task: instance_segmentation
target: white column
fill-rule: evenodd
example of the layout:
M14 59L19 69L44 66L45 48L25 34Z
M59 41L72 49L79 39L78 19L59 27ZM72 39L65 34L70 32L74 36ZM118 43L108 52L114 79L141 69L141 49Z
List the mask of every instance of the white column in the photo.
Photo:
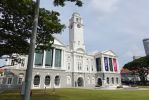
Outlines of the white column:
M34 69L36 65L35 66L35 61L36 53L34 53L33 66ZM27 56L26 67L27 70L28 58L30 56Z
M101 57L102 61L102 64L103 72L106 72L105 69L104 57L104 56Z
M63 64L64 60L64 50L61 50L61 68L62 70L64 66L64 62Z
M53 57L52 68L56 67L55 66L55 48L53 48Z
M78 67L78 65L76 63L76 58L74 53L71 55L73 55L72 59L73 58L72 68L73 66L72 71L72 72L76 72L76 71Z
M45 68L45 63L46 55L46 51L44 49L43 56L43 63L42 68Z

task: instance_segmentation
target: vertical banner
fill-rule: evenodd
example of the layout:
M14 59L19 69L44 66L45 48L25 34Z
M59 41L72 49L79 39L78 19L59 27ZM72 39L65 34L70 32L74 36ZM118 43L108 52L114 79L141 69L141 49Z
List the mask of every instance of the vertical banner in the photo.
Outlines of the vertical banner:
M110 71L114 72L113 71L113 69L112 58L109 58L109 63Z
M114 71L117 72L117 63L116 59L113 59L113 63Z
M104 59L105 71L109 71L108 64L108 58L106 57L104 57Z
M96 69L97 71L101 71L101 59L100 58L96 58Z

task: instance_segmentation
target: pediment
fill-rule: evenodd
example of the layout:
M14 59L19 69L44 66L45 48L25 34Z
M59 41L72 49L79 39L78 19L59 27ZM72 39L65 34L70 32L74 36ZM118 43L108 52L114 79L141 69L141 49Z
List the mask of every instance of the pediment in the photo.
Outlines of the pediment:
M85 50L81 48L78 48L76 51L80 53L85 53Z
M65 46L64 43L63 43L59 40L56 38L54 38L54 45Z
M103 51L102 54L113 56L118 56L111 50L105 50L107 51Z

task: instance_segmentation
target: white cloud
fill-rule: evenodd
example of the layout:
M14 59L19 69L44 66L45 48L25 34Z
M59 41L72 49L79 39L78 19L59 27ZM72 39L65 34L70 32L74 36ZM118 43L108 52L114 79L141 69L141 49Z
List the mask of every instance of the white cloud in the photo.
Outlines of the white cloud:
M91 6L96 13L101 15L102 14L103 15L111 13L117 10L118 6L117 8L117 2L118 4L119 0L91 0Z
M99 52L99 50L96 50L89 52L89 54L93 55Z

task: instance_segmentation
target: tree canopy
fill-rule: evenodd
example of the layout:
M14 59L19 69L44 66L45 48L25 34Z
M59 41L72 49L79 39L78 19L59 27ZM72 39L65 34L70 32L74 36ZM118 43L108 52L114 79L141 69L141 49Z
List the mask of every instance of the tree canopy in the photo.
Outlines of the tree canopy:
M147 80L147 76L149 73L149 56L144 56L146 57L142 57L138 59L136 59L124 65L124 68L126 68L131 71L133 71L139 74L139 76L142 82L148 81Z
M63 6L65 6L65 3L66 1L75 2L75 5L80 6L82 6L82 1L80 0L54 0L53 4L56 6L60 6L58 5Z
M23 2L28 0L26 0L0 0L0 49L0 56L5 55L11 55L12 53L23 54L28 54L29 50L30 38L31 38L32 26L34 15L35 2L31 0L29 0L31 2ZM60 19L58 17L61 15L57 12L53 11L49 11L43 8L40 8L39 11L39 16L37 32L36 46L38 46L35 48L42 49L49 49L53 43L54 39L52 35L53 34L60 33L65 27L65 25L60 23ZM56 6L64 6L66 1L74 2L76 5L81 6L82 6L82 2L79 0L54 0L53 3Z

